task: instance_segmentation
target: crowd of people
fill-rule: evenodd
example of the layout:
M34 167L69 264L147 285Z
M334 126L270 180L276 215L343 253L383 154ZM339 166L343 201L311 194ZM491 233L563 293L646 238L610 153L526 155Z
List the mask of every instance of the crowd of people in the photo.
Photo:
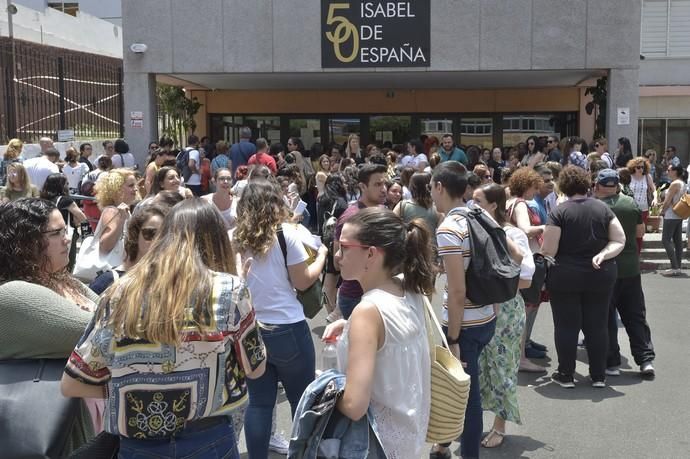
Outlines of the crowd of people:
M564 388L573 388L577 346L587 347L591 387L605 387L607 377L621 375L616 320L621 319L642 377L653 377L655 357L640 276L640 256L647 217L656 208L664 217L662 239L672 265L663 276L681 276L683 218L673 208L688 191L688 175L671 146L659 161L654 150L634 157L628 138L618 139L618 149L609 153L607 140L532 136L510 148L458 145L450 134L412 139L404 145L361 145L359 136L351 133L344 145L313 145L307 150L300 139L292 136L285 146L255 138L246 126L235 144L189 136L186 147L177 150L169 137L150 144L146 164L139 165L124 139L103 142L104 154L91 163L91 144L68 149L62 160L49 139L41 139L41 156L22 161L22 142L12 139L0 166L0 354L3 359L66 359L62 394L84 399L84 408L71 428L68 449L74 449L102 431L119 439L119 457L239 457L236 444L243 428L250 458L266 458L270 450L287 454L290 445L275 429L276 399L282 386L297 424L304 399L319 372L304 294L318 284L323 287L318 306L326 309L328 324L321 339L337 342L338 370L344 377L336 410L352 422L367 418L387 457L422 457L430 411L430 353L424 307L440 276L445 279L441 325L452 354L461 361L471 381L461 441L461 457L479 457L481 447L496 448L504 442L507 422L522 423L517 395L517 372L547 372L539 362L549 350L530 337L541 303L551 302L558 367L550 378ZM466 208L479 209L504 231L513 261L520 267L519 283L507 302L473 305L466 276L473 254ZM85 275L86 247L96 246L95 257L109 262L105 269ZM430 458L451 458L449 443L433 445ZM489 434L483 435L483 410L495 415Z

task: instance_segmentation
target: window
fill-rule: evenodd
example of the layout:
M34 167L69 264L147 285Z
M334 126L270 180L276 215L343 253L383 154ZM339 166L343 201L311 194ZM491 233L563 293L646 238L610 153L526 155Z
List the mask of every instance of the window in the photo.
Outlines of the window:
M641 54L651 57L661 57L690 56L690 0L644 0L642 11Z
M64 13L69 15L76 16L79 11L79 2L48 2L48 7L58 10Z

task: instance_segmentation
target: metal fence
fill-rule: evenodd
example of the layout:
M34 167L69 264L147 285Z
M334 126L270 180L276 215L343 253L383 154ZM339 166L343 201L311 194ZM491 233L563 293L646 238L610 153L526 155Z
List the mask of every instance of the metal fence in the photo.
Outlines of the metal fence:
M74 130L75 139L110 138L123 137L122 61L118 59L0 37L0 143L7 143L11 137L34 143L44 136L57 140L57 130Z

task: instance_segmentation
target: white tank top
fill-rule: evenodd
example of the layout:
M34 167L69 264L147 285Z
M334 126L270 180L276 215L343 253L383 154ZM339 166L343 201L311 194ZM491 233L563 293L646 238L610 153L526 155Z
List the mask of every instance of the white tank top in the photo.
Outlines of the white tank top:
M361 300L373 303L377 306L385 327L385 340L381 349L377 352L370 406L380 434L384 451L389 459L422 457L426 446L425 440L430 408L430 360L425 322L423 297L419 294L408 293L403 297L398 297L382 290L375 289L364 294ZM344 374L347 368L348 338L350 322L348 321L337 347L339 368Z

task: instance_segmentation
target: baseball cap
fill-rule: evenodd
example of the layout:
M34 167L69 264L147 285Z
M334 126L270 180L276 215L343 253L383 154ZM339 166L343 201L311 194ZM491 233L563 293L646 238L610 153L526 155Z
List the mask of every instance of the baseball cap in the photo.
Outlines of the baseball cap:
M596 184L598 184L602 186L609 187L615 186L619 184L619 175L617 171L609 168L603 169L598 172L596 180Z

